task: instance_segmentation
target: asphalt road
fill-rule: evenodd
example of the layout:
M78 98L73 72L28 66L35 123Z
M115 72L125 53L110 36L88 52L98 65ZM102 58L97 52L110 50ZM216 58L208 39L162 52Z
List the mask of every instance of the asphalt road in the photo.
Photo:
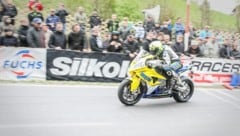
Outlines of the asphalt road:
M240 134L240 91L218 90L205 90L197 89L191 100L187 103L176 103L172 98L156 99L152 100L146 99L142 99L137 105L130 107L124 106L118 101L116 87L96 86L89 85L83 86L59 86L37 85L28 85L10 84L4 85L0 84L0 136L161 136L239 136Z

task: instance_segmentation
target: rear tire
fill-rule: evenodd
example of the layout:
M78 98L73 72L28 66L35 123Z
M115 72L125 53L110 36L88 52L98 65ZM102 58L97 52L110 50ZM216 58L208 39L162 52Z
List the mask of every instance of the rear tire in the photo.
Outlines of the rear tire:
M176 102L185 102L189 101L192 96L194 92L194 87L193 82L189 79L182 79L182 84L183 82L184 87L186 87L186 89L181 91L179 90L173 90L173 98L174 98Z
M143 93L142 88L140 83L140 87L139 85L138 90L135 91L137 92L132 93L130 90L131 80L127 79L124 79L120 84L119 88L118 89L118 97L121 103L125 104L123 105L131 106L137 103L142 97Z

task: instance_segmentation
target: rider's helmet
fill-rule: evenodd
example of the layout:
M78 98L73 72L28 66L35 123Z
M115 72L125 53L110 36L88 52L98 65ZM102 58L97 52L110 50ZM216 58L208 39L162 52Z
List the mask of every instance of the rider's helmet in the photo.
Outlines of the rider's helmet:
M161 45L163 44L159 41L152 41L154 42L150 43L149 48L149 50L152 55L157 55L155 56L162 57L163 55L164 49L165 49L164 45Z

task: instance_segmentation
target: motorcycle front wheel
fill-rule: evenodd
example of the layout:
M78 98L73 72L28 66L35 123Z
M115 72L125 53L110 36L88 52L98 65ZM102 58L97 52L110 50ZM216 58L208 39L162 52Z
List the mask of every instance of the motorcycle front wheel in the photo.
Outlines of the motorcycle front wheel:
M118 90L118 97L121 103L125 104L123 105L131 106L137 103L142 98L143 92L141 89L142 89L141 85L138 87L136 91L132 92L130 90L131 80L127 79L124 79L120 84Z

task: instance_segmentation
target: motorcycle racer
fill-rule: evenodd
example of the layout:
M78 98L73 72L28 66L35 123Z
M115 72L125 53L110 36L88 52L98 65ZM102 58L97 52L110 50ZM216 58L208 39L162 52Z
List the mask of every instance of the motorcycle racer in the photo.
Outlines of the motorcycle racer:
M162 74L167 78L166 83L166 90L165 92L171 93L171 91L175 82L177 81L178 77L176 73L176 71L180 69L182 66L182 65L178 56L172 49L170 46L164 45L159 41L152 41L149 46L149 50L152 55L154 55L154 59L159 60L163 60L167 63L163 64L157 64L153 66L152 65L151 63L147 64L149 66L154 68L157 73Z

